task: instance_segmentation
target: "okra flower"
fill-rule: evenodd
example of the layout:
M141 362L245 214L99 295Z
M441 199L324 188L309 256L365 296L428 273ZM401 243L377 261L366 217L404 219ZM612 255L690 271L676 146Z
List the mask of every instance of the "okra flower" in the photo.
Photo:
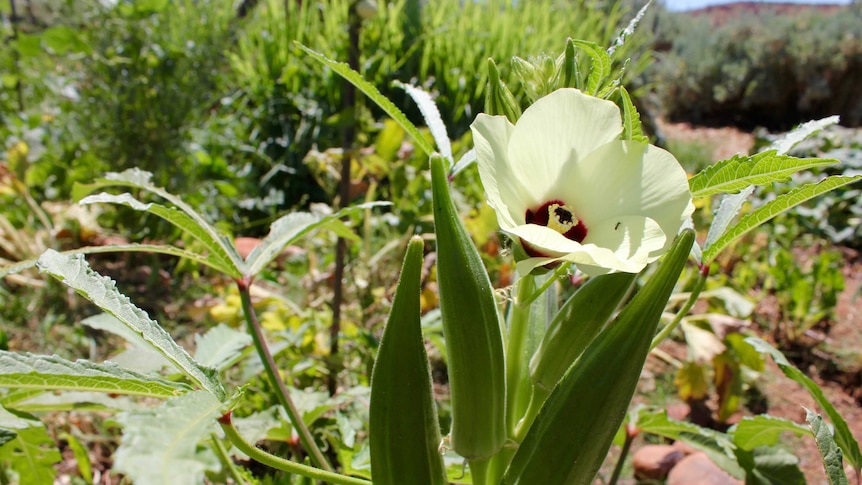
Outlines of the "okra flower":
M523 248L526 257L518 262L518 271L524 275L538 267L570 262L586 273L594 275L616 271L638 272L665 252L694 209L685 171L669 152L642 142L621 140L622 123L619 109L614 103L586 95L575 89L560 89L540 99L527 109L514 126L503 116L479 115L472 125L480 176L490 205L495 211L501 229Z

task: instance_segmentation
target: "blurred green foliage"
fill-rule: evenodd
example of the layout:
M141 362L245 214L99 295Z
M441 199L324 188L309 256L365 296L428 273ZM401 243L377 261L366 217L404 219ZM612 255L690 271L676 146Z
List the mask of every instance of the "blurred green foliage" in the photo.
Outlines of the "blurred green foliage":
M797 123L838 113L846 127L862 125L862 99L856 93L862 77L862 4L857 3L832 10L820 10L813 6L794 9L793 13L778 13L767 5L756 5L759 13L753 13L742 3L734 10L717 10L713 12L678 13L653 11L652 23L656 38L657 60L646 74L657 90L664 112L671 118L703 124L732 125L746 127L765 126L774 130L787 130Z
M336 60L347 61L350 46L348 22L360 22L359 71L417 121L420 114L402 90L392 87L394 79L418 84L433 92L451 136L458 140L482 107L489 56L499 61L504 79L511 79L510 57L557 53L567 35L609 46L633 12L629 3L574 0L460 2L456 0L378 2L376 14L364 19L352 17L350 0L244 2L241 13L229 2L203 1L123 0L112 2L39 1L32 17L19 0L18 16L12 20L9 4L3 4L3 34L10 39L0 58L5 73L0 88L0 135L7 148L26 138L30 149L26 181L46 198L64 198L75 181L85 181L103 172L136 166L154 173L156 182L174 191L189 193L189 201L216 218L252 234L282 211L314 202L330 202L335 192L306 164L308 152L342 146L342 128L358 122L357 146L370 146L383 126L378 123L381 113L361 100L352 112L343 108L344 80L302 55L293 42L300 42ZM627 65L626 75L633 78L644 68L650 53L643 47L649 37L636 34L622 47L638 57ZM139 235L159 236L152 220L144 224L154 230Z

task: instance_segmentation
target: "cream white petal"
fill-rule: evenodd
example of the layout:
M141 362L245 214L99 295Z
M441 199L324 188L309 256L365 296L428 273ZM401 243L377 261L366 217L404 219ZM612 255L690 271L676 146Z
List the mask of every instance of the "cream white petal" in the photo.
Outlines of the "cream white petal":
M471 126L480 177L486 193L489 205L494 208L502 229L513 227L524 222L524 214L527 208L534 203L531 197L512 170L512 166L507 156L510 137L515 127L503 116L491 116L480 113Z
M642 216L620 216L594 224L584 242L610 249L619 258L628 262L633 265L640 265L641 269L647 264L655 259L650 255L665 246L668 238L656 221L650 218Z
M524 111L510 136L508 158L513 176L521 180L530 193L535 194L537 204L545 202L550 183L558 179L564 166L572 165L602 145L619 138L622 131L619 109L611 102L586 95L575 89L560 89L540 99Z
M654 220L670 236L663 247L667 247L683 222L693 211L686 173L675 158L669 153L654 146L632 141L613 141L598 148L585 157L580 163L567 165L561 176L550 192L551 197L563 200L574 208L590 230L596 222L623 216L643 216Z
M513 235L527 242L535 249L547 255L546 257L535 257L526 259L517 263L517 269L520 274L526 274L537 267L558 261L565 261L577 264L579 268L587 271L587 267L605 268L606 270L628 272L638 272L647 264L646 255L635 254L636 258L629 258L632 252L628 246L620 241L617 248L604 247L593 243L583 244L567 239L555 231L544 226L529 224L516 227L509 231ZM594 271L589 274L602 274Z

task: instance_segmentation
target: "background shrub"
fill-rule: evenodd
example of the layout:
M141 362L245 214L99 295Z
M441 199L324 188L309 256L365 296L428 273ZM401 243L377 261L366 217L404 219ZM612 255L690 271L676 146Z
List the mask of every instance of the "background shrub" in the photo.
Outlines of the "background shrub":
M654 84L667 116L672 119L712 125L733 125L745 128L764 126L774 130L787 129L798 123L839 113L843 126L862 125L862 99L855 93L862 80L862 4L857 4L824 10L813 7L793 9L792 13L779 13L778 7L758 6L755 14L748 10L756 7L749 4L738 4L732 11L720 8L696 13L674 13L660 10L653 20L657 40L658 60L645 75Z

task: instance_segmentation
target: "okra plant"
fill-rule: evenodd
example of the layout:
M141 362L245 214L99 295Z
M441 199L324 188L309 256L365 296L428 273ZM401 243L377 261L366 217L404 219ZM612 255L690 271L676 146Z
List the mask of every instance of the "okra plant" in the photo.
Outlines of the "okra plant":
M786 156L789 147L834 119L806 125L765 153L721 161L690 178L672 154L649 143L631 99L610 66L630 27L609 50L585 41L569 40L560 57L513 61L527 97L522 106L491 63L486 109L472 124L475 150L455 164L446 134L431 98L417 87L403 86L419 105L435 141L436 149L390 101L346 66L303 47L306 53L351 82L404 128L419 149L429 155L437 278L451 400L451 429L440 429L420 319L420 296L425 241L415 236L407 245L399 281L371 377L368 430L370 471L333 463L304 421L273 359L251 301L253 280L284 248L315 229L355 238L341 218L379 203L356 206L325 217L297 212L275 222L267 239L244 260L231 241L183 201L151 183L147 174L135 170L109 175L82 189L80 204L119 204L163 218L199 243L193 246L137 245L45 253L37 260L2 269L5 275L35 265L102 308L103 327L166 359L171 375L138 372L107 362L68 361L55 356L0 352L0 387L9 389L0 402L0 460L9 461L23 483L51 483L50 467L58 458L38 420L26 412L29 398L56 390L148 397L161 404L134 406L115 415L125 432L113 466L139 484L201 484L207 470L222 469L237 483L254 480L231 459L240 455L295 475L334 484L591 484L623 426L689 442L734 476L752 483L797 483L801 475L792 459L761 459L783 432L812 436L819 444L830 481L845 484L843 459L859 474L862 455L846 424L814 383L765 342L749 338L747 345L774 358L784 373L809 389L831 423L832 432L819 414L809 413L810 427L768 416L748 417L725 433L671 420L660 410L628 409L647 355L685 317L709 278L712 261L738 238L785 210L823 193L858 180L861 176L833 176L798 188L756 207L742 211L756 186L786 181L797 171L837 162ZM186 258L233 278L241 296L248 332L224 329L200 339L194 357L119 291L111 280L90 270L82 254L107 250L150 251ZM251 342L308 459L299 463L257 448L236 424L231 412L248 391L228 388L221 374ZM460 170L475 162L489 203L511 248L518 276L504 299L494 288L453 200ZM722 197L705 238L698 241L691 220L695 199ZM686 303L667 319L668 302L681 279L695 281ZM576 276L587 281L560 303L558 286ZM145 202L132 192L160 196L165 203ZM444 451L461 456L461 463L444 462ZM97 192L109 187L131 189L123 194Z

